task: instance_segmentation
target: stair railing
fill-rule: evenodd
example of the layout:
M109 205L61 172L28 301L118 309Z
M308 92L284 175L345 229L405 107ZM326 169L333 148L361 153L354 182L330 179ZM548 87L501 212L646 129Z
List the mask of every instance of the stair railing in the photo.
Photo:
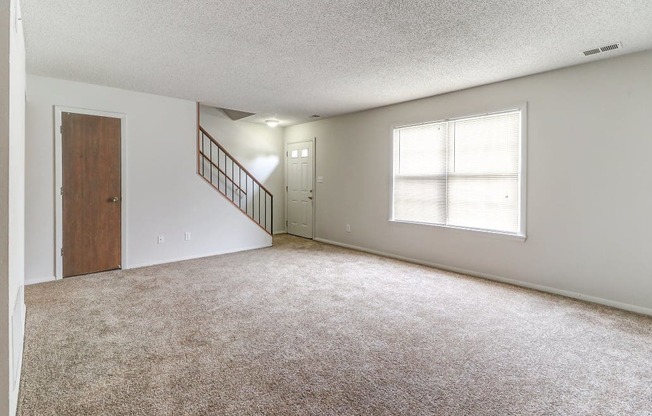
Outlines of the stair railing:
M205 130L199 125L198 140L198 174L203 178L258 225L269 234L273 234L273 194L245 168L220 144Z

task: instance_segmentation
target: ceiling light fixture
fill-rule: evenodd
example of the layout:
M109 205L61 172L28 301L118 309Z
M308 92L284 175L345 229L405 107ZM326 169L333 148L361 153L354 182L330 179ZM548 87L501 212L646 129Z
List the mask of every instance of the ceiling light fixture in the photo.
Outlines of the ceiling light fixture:
M272 128L276 127L279 123L279 120L273 119L267 119L269 120L265 120L265 122L268 126Z

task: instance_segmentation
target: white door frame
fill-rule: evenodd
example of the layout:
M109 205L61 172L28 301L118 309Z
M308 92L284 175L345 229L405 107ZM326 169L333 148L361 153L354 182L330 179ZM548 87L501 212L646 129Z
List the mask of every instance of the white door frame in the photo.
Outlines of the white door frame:
M79 114L118 118L121 120L121 269L127 269L127 222L126 209L127 193L126 166L127 161L126 144L126 114L80 108L61 106L54 105L54 113L55 189L55 280L63 279L63 263L61 255L63 244L62 240L63 234L62 201L61 189L62 185L62 135L61 131L62 121L62 113L67 112Z
M289 194L288 189L288 176L289 168L288 170L289 160L288 149L289 145L292 145L304 143L312 143L313 154L312 157L312 188L313 192L312 209L312 239L316 239L316 211L317 199L316 178L316 137L313 137L313 139L299 142L286 142L285 149L286 156L285 163L285 217L286 219L285 224L286 233L288 233L288 198Z

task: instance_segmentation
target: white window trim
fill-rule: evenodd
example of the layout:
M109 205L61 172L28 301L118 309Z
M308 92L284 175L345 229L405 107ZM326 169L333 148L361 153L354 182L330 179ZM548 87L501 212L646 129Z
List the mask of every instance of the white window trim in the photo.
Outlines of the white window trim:
M389 207L388 211L389 215L388 220L390 223L417 226L425 226L465 232L470 232L510 239L515 239L524 242L527 238L527 164L527 102L511 106L480 113L450 116L435 120L416 123L404 124L394 124L390 126L389 143L389 181L390 185L389 190ZM393 155L394 145L394 130L401 128L410 127L436 123L454 121L462 119L487 116L517 110L521 111L521 122L520 159L519 163L520 175L520 194L519 231L516 233L512 233L476 228L464 227L442 224L426 223L394 219L393 210L394 200L393 196L394 188L393 180L394 166L394 159Z

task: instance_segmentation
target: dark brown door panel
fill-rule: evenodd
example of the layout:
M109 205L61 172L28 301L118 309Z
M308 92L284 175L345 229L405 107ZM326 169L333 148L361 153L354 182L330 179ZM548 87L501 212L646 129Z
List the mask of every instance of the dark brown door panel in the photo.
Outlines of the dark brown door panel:
M63 112L62 117L63 215L63 276L66 277L120 268L121 254L121 119L115 118Z

